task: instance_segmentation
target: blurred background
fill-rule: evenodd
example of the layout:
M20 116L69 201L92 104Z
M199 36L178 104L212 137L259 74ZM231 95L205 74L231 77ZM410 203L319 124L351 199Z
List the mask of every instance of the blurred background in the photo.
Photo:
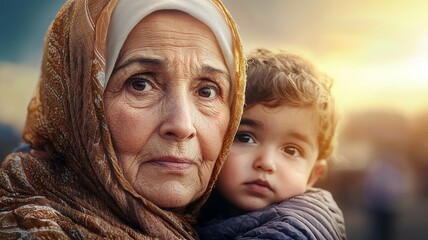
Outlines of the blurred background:
M302 56L311 61L321 70L335 79L333 90L340 116L337 155L329 168L329 175L317 185L331 191L345 215L348 239L352 240L369 239L427 239L428 233L428 30L428 2L423 0L366 0L352 1L330 0L223 0L236 21L247 52L259 47L275 50L285 50ZM26 109L38 80L44 33L64 1L40 0L36 1L20 0L0 0L0 159L21 143L22 130L26 116Z

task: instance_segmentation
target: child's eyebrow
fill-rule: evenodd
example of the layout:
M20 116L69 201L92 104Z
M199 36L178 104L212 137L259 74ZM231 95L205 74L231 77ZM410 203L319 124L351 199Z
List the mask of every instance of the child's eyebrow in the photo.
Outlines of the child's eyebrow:
M252 119L246 118L242 118L240 122L240 125L246 125L252 127L259 127L263 124L259 121L257 121Z
M298 133L299 132L292 132L290 133L289 134L289 135L296 139L298 139L303 142L304 142L312 147L314 147L315 142L314 144L307 135Z

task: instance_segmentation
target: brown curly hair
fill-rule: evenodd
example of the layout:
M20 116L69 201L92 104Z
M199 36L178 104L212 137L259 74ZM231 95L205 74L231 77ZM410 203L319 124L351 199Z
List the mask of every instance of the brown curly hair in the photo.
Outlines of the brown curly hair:
M333 150L335 131L337 123L337 116L334 105L334 100L331 93L332 79L326 75L320 72L308 61L298 56L282 51L275 53L265 49L258 49L247 55L247 71L246 102L245 109L255 104L261 104L270 107L276 107L280 105L303 108L313 108L318 118L319 135L318 133L319 154L318 159L327 159L331 157Z

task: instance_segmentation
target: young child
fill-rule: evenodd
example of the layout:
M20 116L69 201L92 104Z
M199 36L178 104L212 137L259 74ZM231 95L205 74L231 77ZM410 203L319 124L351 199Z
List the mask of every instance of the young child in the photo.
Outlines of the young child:
M331 82L329 78L315 69L311 64L300 57L283 52L275 53L260 48L248 57L246 104L240 125L227 159L223 167L212 195L202 210L198 232L201 239L346 239L343 215L328 191L310 187L326 173L327 161L332 154L336 120L333 99L330 92Z

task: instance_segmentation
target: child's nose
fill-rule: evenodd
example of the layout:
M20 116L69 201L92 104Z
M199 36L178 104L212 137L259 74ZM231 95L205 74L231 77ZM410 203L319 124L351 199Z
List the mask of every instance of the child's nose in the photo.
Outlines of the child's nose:
M272 149L263 149L258 155L254 162L253 167L257 170L264 171L269 173L273 173L276 171L275 158L275 151Z

